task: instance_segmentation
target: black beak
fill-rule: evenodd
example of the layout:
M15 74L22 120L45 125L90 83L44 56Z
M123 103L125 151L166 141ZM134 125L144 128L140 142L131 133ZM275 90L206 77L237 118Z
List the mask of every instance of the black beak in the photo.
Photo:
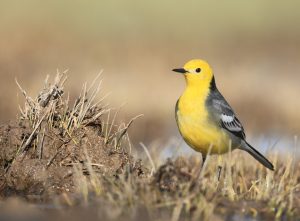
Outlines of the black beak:
M176 68L178 69L173 69L172 71L180 73L186 73L187 71L183 68Z

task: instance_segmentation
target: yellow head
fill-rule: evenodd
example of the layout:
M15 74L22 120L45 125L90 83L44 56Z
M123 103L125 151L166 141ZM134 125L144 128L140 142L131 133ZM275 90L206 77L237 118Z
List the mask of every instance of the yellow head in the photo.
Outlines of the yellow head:
M173 69L173 71L181 73L185 74L184 75L188 86L195 85L204 84L202 83L207 83L209 84L213 77L213 73L211 68L207 62L203 60L198 59L194 59L186 63L183 68L181 68Z

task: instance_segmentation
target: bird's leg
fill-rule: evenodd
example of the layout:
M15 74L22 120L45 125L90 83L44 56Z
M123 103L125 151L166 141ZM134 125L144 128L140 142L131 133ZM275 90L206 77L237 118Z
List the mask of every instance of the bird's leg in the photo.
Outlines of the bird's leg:
M218 165L218 169L217 174L218 182L220 179L220 178L222 170L222 166Z
M198 168L196 172L196 180L199 180L199 178L201 174L201 173L205 172L203 171L204 167L204 164L206 159L206 155L202 154L202 163L201 168Z
M202 154L202 164L201 171L204 167L204 166L206 159L206 154Z
M218 157L218 163L217 176L218 182L220 179L220 178L222 170L222 165L221 167L222 163L222 157L220 154Z

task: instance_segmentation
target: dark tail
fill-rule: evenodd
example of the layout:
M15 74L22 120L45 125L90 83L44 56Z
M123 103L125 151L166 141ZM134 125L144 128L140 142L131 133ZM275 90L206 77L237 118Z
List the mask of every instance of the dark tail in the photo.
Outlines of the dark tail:
M269 169L273 171L274 169L274 167L272 163L265 157L249 144L245 141L245 145L243 145L242 149L246 151L250 154L258 161L263 165Z

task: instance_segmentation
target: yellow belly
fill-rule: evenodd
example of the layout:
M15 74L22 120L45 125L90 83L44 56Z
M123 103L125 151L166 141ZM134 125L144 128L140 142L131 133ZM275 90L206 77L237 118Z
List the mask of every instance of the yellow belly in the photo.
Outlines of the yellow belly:
M213 154L221 154L229 151L229 145L230 139L226 133L222 130L217 127L218 126L211 125L204 119L199 118L199 116L194 116L193 114L189 115L182 115L178 110L177 115L177 122L179 130L183 138L187 143L190 146L195 150L204 154L210 153Z

